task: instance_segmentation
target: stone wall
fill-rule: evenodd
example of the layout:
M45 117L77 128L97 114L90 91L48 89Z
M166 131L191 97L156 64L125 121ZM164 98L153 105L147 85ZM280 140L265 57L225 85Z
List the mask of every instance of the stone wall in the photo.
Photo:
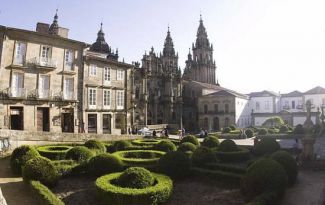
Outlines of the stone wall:
M90 139L94 139L102 141L110 141L125 140L138 139L144 137L141 135L117 135L99 134L77 133L63 133L41 132L18 131L14 130L0 130L0 137L10 137L11 149L12 149L23 144L37 145L46 144L70 143L81 143L86 141Z

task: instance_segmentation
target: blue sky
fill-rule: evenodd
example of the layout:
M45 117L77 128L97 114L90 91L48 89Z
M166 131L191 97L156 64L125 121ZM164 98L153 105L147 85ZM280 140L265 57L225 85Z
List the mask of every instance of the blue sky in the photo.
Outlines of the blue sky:
M95 41L100 22L103 21L106 40L115 50L118 46L120 59L124 57L126 62L140 61L145 50L149 50L153 46L157 52L162 50L168 24L169 25L176 50L179 54L179 64L183 70L189 47L195 41L199 18L201 12L210 41L214 46L214 56L217 66L217 76L221 85L244 93L266 89L282 93L297 90L304 91L318 85L325 87L325 1L321 0L191 0L124 0L117 1L107 0L94 0L90 1L82 0L1 0L0 9L0 24L6 26L34 30L37 22L52 22L56 7L59 9L59 25L70 29L70 38L91 43Z

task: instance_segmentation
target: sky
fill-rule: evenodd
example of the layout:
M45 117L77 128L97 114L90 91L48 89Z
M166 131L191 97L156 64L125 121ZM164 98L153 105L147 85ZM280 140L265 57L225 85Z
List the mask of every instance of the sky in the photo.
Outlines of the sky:
M0 25L30 30L35 30L37 22L52 23L56 8L58 9L59 21L59 26L69 28L69 38L93 44L102 21L105 34L106 41L113 49L118 48L121 61L124 57L125 62L140 61L144 53L153 46L156 52L161 52L169 24L175 48L179 55L179 65L183 70L189 49L195 40L201 14L210 41L214 47L213 56L217 66L216 75L221 86L243 93L266 90L285 93L297 90L304 92L316 86L325 86L325 0L319 0L122 0L118 1L108 0L0 0Z

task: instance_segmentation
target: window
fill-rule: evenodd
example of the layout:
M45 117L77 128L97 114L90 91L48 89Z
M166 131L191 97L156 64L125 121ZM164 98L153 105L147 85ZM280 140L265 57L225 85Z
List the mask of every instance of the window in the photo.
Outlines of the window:
M88 99L89 107L91 108L95 108L96 106L96 89L94 88L89 88Z
M208 110L208 106L206 105L204 105L204 114L207 114Z
M117 70L117 80L124 80L124 71L122 70Z
M104 90L103 93L103 102L104 108L106 108L110 107L110 90Z
M270 103L271 102L267 101L265 103L265 110L269 110L270 108Z
M15 49L15 53L14 62L12 62L16 65L23 65L25 63L26 47L26 43L20 42L16 42Z
M42 46L42 49L41 56L43 59L43 60L51 58L52 50L50 46Z
M110 68L106 67L104 69L104 83L107 82L105 83L110 82L111 79L110 74Z
M296 108L295 103L295 101L292 101L291 105L292 103L292 109L295 109Z
M117 109L123 109L124 107L124 91L117 91Z
M89 76L96 76L97 74L97 66L93 64L92 63L89 67Z
M259 111L260 109L260 103L258 102L256 102L256 111Z
M70 71L73 70L73 57L74 59L73 55L73 51L71 50L66 50L65 53L65 69Z
M64 99L72 100L74 97L74 79L72 78L66 78L64 81Z
M88 133L97 133L97 114L88 114Z
M11 91L11 96L14 97L22 97L24 94L24 88L23 90L24 84L24 77L23 73L14 73L12 74Z
M218 104L215 104L214 107L215 113L218 113L219 111Z
M229 104L225 104L225 113L229 113Z
M38 97L41 98L49 98L50 96L50 77L46 75L40 75L39 78L38 93Z

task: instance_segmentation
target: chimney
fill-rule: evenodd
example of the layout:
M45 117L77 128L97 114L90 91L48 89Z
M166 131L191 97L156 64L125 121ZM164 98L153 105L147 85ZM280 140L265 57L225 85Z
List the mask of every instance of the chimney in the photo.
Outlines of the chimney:
M36 31L37 32L48 34L49 26L49 24L43 23L38 22L37 24Z

